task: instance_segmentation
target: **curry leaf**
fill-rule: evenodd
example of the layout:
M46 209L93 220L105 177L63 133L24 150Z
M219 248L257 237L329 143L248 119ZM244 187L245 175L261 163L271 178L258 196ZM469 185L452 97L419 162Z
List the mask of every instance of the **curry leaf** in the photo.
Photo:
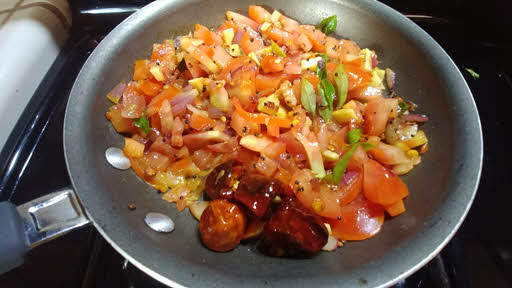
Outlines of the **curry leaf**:
M330 110L332 111L333 109L333 105L335 97L336 96L334 87L331 82L327 79L324 79L320 81L319 84L323 91L323 96L328 105Z
M352 129L347 132L347 139L349 144L353 144L358 143L361 137L361 133L359 129Z
M322 20L316 27L316 29L318 29L322 31L323 33L328 34L332 33L336 28L337 26L337 16L335 15L333 15Z
M399 101L398 105L399 107L398 106L399 110L398 113L400 116L404 114L404 113L410 109L411 105L410 105L407 103L403 101Z
M302 77L301 92L301 101L302 105L306 111L313 115L315 115L316 107L316 96L315 91L313 86L307 79L303 78Z
M466 72L467 70L469 74L470 72L470 75L475 79L477 79L481 76L473 70L469 68L465 68Z
M332 110L328 109L330 108L327 108L323 109L318 109L318 112L322 118L326 121L327 121L332 118Z
M149 127L149 121L146 115L145 110L140 118L132 119L136 127L140 128L142 130L146 133L148 133L150 128Z
M348 151L338 160L333 169L332 176L333 174L333 180L336 185L340 185L339 184L345 173L348 164L350 159L359 145L359 143L355 143L357 144L350 145L350 147Z
M370 143L364 142L360 143L360 144L365 151L368 151L372 149L376 148L376 146Z
M341 107L345 102L347 97L348 89L348 77L346 72L345 71L343 64L340 63L334 71L333 77L334 83L336 87L337 93L337 101L336 110L340 109Z
M317 67L317 75L320 81L326 79L327 79L327 71L324 65L324 68L320 69L322 68Z
M285 52L280 48L278 44L276 44L272 39L271 41L271 45L272 53L276 55L281 57L285 57L287 56Z

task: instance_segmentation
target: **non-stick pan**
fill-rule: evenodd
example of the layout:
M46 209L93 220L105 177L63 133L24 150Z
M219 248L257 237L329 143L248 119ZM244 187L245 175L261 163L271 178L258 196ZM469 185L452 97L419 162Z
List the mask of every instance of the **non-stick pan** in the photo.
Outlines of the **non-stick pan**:
M348 243L334 252L323 252L311 259L284 259L265 256L251 245L242 245L228 253L216 253L203 247L198 236L197 221L186 211L178 213L174 204L165 203L156 191L137 177L134 172L115 169L105 161L105 150L111 146L122 147L123 141L104 116L110 104L104 95L121 80L129 80L132 74L134 60L148 57L152 44L188 32L197 21L212 28L222 22L227 9L243 12L254 2L241 0L195 1L177 0L153 2L128 18L111 32L98 46L84 65L72 89L66 112L64 127L64 145L67 164L73 187L19 207L22 219L10 203L1 203L0 216L0 266L4 271L22 262L22 255L28 248L70 229L91 222L115 249L136 266L159 281L174 287L250 287L263 286L288 287L373 287L390 285L416 271L438 253L460 226L473 200L479 180L482 161L482 136L478 113L470 91L461 74L450 58L436 42L420 28L399 13L376 1L339 0L257 1L260 5L279 10L301 22L315 24L325 17L335 14L339 17L336 35L355 40L362 47L368 47L378 52L380 67L391 67L397 74L397 94L418 104L421 112L429 115L430 121L423 127L429 137L429 152L423 156L423 162L403 178L412 193L405 200L407 213L386 221L380 234L368 240ZM176 225L175 231L169 234L154 232L143 221L147 212L160 212L171 216ZM132 202L138 207L133 212L127 208Z

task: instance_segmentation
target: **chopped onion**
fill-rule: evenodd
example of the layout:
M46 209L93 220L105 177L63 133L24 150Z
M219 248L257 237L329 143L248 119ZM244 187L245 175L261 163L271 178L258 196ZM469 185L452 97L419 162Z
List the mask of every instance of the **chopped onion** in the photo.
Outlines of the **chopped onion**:
M385 76L386 80L387 87L391 90L393 89L396 81L396 75L394 71L388 68L385 70L386 74L385 72L386 78Z
M193 216L198 220L200 220L202 214L205 209L206 209L210 202L208 201L201 201L190 205L189 206L190 211Z
M170 100L170 103L172 107L172 111L173 115L178 115L185 111L186 108L188 104L192 103L193 99L199 94L197 90L192 88L188 89L187 88L189 87L185 88L178 94Z
M122 96L123 93L127 85L126 84L124 81L122 81L116 85L107 95L107 98L113 102L114 103L118 103L118 102Z
M428 116L421 114L408 114L402 116L402 120L409 122L419 122L421 123L426 122L429 120Z
M235 33L232 41L232 44L240 44L243 37L245 33L245 31L241 29L237 29Z
M374 69L378 66L378 62L377 57L375 53L372 53L371 55L371 59L372 69Z
M333 236L329 236L328 238L328 242L322 248L323 251L333 251L337 248L338 244L338 240Z

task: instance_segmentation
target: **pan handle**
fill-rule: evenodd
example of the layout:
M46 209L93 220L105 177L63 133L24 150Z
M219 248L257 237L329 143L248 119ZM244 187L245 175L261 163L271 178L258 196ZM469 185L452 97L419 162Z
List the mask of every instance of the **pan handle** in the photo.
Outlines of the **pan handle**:
M23 259L28 250L60 236L72 230L90 223L90 221L85 214L74 192L71 188L66 188L36 199L16 207L11 202L0 202L0 275L23 264Z

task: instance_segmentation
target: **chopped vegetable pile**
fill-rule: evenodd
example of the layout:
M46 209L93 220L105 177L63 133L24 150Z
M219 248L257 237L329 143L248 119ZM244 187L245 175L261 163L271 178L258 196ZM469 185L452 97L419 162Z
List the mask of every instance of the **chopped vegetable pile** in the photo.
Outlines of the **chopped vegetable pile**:
M230 11L226 13L227 20L214 31L196 23L193 33L153 45L150 59L136 60L132 81L120 83L106 95L114 104L106 114L116 131L125 135L124 153L136 174L163 194L163 200L176 203L180 212L187 206L198 220L201 239L206 247L221 252L232 250L243 240L260 239L262 250L273 256L311 256L321 250L333 251L345 241L366 239L375 236L381 229L386 213L393 217L405 212L404 200L409 194L408 186L397 176L408 173L428 150L427 136L420 126L429 119L426 115L412 113L418 106L399 97L394 93L396 74L390 69L380 69L377 54L369 49L360 49L353 41L327 36L338 29L339 19L334 15L322 20L317 26L303 25L277 11L270 12L259 6L249 6L249 17Z

